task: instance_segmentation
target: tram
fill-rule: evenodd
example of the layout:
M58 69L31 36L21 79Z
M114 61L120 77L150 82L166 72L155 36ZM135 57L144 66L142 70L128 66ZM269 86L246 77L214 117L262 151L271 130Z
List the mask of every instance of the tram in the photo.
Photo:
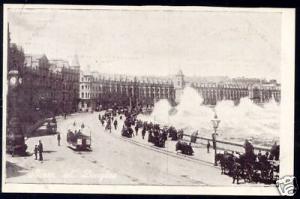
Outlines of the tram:
M67 139L68 147L74 150L79 151L91 151L91 129L83 124L81 126L77 126L75 122L74 123L68 130L67 137Z

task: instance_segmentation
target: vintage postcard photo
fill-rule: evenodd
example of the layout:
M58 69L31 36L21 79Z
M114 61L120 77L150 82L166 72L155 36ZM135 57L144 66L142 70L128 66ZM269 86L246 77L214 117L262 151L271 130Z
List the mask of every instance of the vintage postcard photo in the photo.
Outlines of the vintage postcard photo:
M90 193L163 194L194 194L291 195L295 192L293 184L294 108L294 60L295 14L293 9L184 7L144 6L138 7L123 6L4 5L3 40L3 121L2 188L4 192Z

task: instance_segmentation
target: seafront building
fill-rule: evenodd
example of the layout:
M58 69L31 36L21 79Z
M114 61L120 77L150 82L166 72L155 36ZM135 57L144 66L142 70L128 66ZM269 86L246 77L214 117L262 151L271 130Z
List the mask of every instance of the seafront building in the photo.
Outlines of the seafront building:
M161 99L166 99L173 105L178 103L185 87L189 86L197 90L203 99L203 103L209 105L215 105L218 101L225 100L232 100L237 103L238 103L241 98L248 97L256 103L263 103L267 102L273 98L275 101L280 102L280 84L275 80L268 81L255 78L243 78L213 77L191 77L185 76L181 70L175 75L170 77L130 76L126 75L106 74L88 70L80 72L80 91L78 109L81 110L93 109L100 106L104 107L121 106L153 106L155 102Z

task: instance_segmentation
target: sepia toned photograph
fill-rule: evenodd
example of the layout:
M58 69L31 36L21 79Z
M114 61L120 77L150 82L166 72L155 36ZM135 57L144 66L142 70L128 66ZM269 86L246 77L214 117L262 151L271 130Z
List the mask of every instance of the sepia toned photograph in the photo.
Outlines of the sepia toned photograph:
M287 186L294 181L289 181L293 175L294 113L294 9L185 7L143 6L80 6L36 5L5 5L3 31L3 122L2 187L4 192L102 193L193 194L283 195L293 191Z

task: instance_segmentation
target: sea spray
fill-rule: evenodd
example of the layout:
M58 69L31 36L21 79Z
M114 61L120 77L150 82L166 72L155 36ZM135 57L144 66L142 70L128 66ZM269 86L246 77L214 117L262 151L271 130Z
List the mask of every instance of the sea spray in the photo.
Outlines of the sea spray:
M252 137L256 143L267 146L270 146L275 140L279 142L280 126L280 105L277 104L274 99L262 106L257 105L247 98L241 98L239 105L234 105L233 101L227 100L219 101L214 108L209 107L202 104L203 99L196 90L190 87L186 87L183 91L180 102L176 107L172 107L166 99L162 99L155 104L152 114L147 116L140 114L138 118L145 121L149 121L163 125L172 125L178 129L180 128L184 129L186 134L190 134L198 129L200 136L210 137L213 130L212 127L211 119L213 119L214 113L217 113L218 117L221 121L218 129L219 139L230 140L237 142L242 142L247 138Z

